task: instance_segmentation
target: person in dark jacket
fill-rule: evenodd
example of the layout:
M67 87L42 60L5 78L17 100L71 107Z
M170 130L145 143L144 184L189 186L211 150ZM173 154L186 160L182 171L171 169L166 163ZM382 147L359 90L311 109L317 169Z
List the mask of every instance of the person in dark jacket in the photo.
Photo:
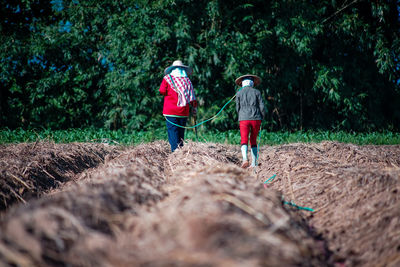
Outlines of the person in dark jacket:
M165 69L163 79L159 89L160 94L164 96L163 113L166 119L166 123L169 142L171 147L171 151L174 152L177 147L183 146L185 128L176 125L185 126L187 119L189 115L189 110L191 105L193 115L195 115L197 111L197 103L193 86L188 76L190 76L192 72L191 68L183 64L181 60L175 60L172 65Z
M264 103L260 91L254 88L252 88L260 84L261 78L255 75L248 74L240 77L235 80L235 83L242 87L236 96L236 110L238 114L238 119L240 128L241 140L241 148L243 160L241 167L245 168L249 167L249 161L247 156L248 152L248 146L249 136L250 134L251 155L252 159L250 167L255 167L257 160L257 136L260 130L262 120L265 116L265 112Z

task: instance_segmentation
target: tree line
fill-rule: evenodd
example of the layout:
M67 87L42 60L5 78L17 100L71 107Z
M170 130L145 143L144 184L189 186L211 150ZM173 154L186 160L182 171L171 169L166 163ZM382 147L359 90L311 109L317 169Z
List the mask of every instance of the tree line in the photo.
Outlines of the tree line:
M134 1L128 0L113 1L108 0L27 0L23 1L6 1L0 7L0 125L11 129L19 127L60 129L86 127L133 130L160 127L165 123L162 114L162 98L158 93L164 70L177 58L193 68L192 80L199 101L198 120L212 117L235 93L234 79L249 72L263 78L259 88L262 93L268 113L263 127L269 130L296 130L315 129L364 131L377 130L400 131L400 33L399 4L394 0L363 1L336 0L306 1L280 0L273 1L243 0L224 1L174 0ZM208 129L228 130L237 128L235 105L228 105L220 117L203 126Z

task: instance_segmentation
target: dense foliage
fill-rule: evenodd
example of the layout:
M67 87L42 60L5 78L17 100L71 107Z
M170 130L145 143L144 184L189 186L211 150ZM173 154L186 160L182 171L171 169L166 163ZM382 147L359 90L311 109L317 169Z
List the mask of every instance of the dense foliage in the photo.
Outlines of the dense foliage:
M178 58L195 69L192 78L200 104L198 120L209 118L235 93L234 79L245 73L258 74L262 79L261 89L269 112L263 127L270 130L336 129L363 131L368 130L400 130L400 31L399 8L397 0L355 1L343 0L302 1L280 0L271 1L243 0L226 1L160 0L151 1L111 0L26 0L22 1L7 1L0 6L0 124L12 128L18 127L63 129L73 127L106 127L112 129L155 129L165 123L161 114L162 98L157 93L163 74L163 70ZM230 104L221 116L204 126L223 130L237 128L234 105Z

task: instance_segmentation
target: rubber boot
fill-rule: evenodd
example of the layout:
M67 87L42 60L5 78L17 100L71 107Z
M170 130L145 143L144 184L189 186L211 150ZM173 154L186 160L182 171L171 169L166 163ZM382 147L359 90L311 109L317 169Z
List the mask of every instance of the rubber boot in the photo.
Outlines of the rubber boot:
M251 163L251 167L255 167L257 162L257 158L258 148L257 146L253 147L251 149L251 155L252 159Z
M249 162L247 156L248 150L248 146L246 145L242 145L241 148L242 155L243 161L241 167L242 168L247 168L249 166Z

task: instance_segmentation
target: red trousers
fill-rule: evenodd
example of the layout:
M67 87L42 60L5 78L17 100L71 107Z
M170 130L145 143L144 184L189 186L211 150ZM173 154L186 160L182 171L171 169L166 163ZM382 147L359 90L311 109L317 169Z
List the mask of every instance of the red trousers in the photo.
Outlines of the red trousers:
M257 146L257 136L259 132L261 124L261 120L245 120L239 122L241 138L241 145L248 145L249 134L250 132L250 143L251 147L253 147Z

